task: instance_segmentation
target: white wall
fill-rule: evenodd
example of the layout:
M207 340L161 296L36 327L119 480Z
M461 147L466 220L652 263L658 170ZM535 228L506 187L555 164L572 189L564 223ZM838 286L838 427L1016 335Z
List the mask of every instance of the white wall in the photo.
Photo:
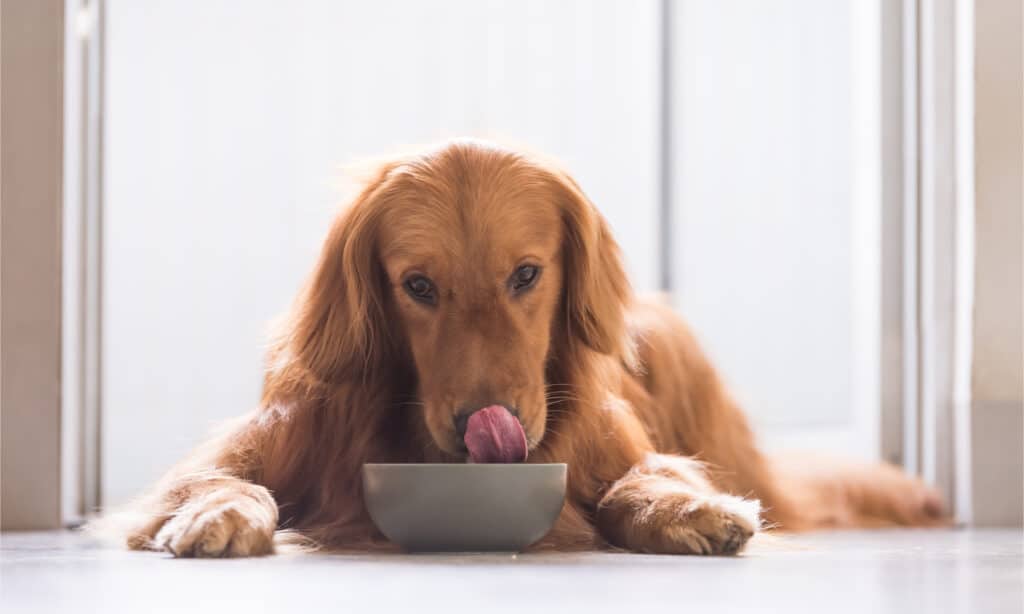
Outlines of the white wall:
M0 224L0 328L0 420L0 530L53 529L61 526L60 488L61 478L60 402L61 316L61 181L63 153L63 69L64 10L59 1L5 2L0 5L0 70L3 76L0 122L3 150L0 159L0 200L3 206Z
M736 394L770 443L832 449L870 458L878 455L879 216L878 157L879 22L876 3L856 0L718 1L686 0L675 4L674 107L674 283L677 307L688 317Z
M974 173L975 237L972 388L972 405L970 413L973 522L982 526L1021 526L1024 521L1024 338L1024 283L1024 248L1022 236L1024 225L1024 91L1022 9L1020 1L1005 0L975 3L974 48L967 50L974 60Z
M109 505L130 496L182 456L217 420L246 411L257 402L266 321L285 308L313 260L327 223L338 206L337 167L361 156L385 153L400 145L464 134L513 138L563 158L612 223L639 289L654 289L658 273L656 257L658 49L657 3L580 0L571 2L450 0L427 2L128 1L107 0L103 290L103 499Z

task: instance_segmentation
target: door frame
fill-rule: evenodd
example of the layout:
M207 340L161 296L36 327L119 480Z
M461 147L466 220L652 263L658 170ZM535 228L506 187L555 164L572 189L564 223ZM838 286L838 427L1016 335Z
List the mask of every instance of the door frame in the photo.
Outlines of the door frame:
M65 98L64 241L63 312L63 368L61 409L63 424L61 436L64 472L61 484L62 514L65 525L75 526L101 507L101 478L102 342L103 170L104 0L65 0L67 15L65 60L66 70Z
M974 85L973 0L905 0L882 3L882 158L883 164L882 317L883 339L881 361L882 398L881 457L937 486L959 521L971 523L970 431L972 348L972 316L974 295L973 106Z

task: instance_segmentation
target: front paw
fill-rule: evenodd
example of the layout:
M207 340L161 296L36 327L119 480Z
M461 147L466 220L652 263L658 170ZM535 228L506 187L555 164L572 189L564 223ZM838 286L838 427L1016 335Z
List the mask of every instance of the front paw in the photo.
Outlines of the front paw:
M217 489L185 503L178 510L163 526L156 535L153 541L156 548L168 551L177 557L233 557L265 555L273 552L273 537L277 522L277 508L268 491L260 486L245 484Z
M657 542L657 552L692 554L728 555L737 554L760 527L760 503L755 500L747 500L728 495L720 494L683 502L675 519L664 526Z
M739 553L749 540L760 529L760 505L758 501L722 494L697 495L665 494L648 501L644 507L632 515L628 544L631 549L650 553L671 554L733 555Z

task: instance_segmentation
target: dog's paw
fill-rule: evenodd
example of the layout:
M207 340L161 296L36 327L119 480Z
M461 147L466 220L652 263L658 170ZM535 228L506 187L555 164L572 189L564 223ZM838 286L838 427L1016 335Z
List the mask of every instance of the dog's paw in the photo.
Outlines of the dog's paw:
M218 489L186 503L164 524L153 540L153 546L171 553L177 557L234 557L266 555L273 551L273 538L277 520L277 509L269 493L263 487L247 484L244 488L236 487Z
M656 501L652 504L662 508L654 514L658 526L648 533L649 543L642 549L649 552L679 554L730 555L737 554L760 527L760 503L755 500L748 500L729 495L716 494L700 497L678 496Z
M905 478L905 485L892 490L892 514L898 523L907 526L934 527L951 526L953 522L946 509L941 493L933 487L927 485L915 478Z

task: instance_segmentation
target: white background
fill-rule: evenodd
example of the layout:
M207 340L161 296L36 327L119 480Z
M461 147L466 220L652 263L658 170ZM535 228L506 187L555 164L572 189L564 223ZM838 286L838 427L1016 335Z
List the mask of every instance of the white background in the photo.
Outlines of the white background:
M219 420L251 409L258 399L266 322L285 308L314 259L329 220L339 206L338 166L399 147L457 135L493 136L527 144L562 158L612 223L638 290L655 290L659 276L660 23L658 2L614 1L246 2L108 0L104 142L103 419L102 485L104 503L120 502L163 472ZM877 419L875 280L871 275L878 202L870 170L871 97L878 85L856 60L877 52L872 31L851 1L687 1L676 3L673 107L674 297L769 440L836 446L866 457L877 453L870 424Z

